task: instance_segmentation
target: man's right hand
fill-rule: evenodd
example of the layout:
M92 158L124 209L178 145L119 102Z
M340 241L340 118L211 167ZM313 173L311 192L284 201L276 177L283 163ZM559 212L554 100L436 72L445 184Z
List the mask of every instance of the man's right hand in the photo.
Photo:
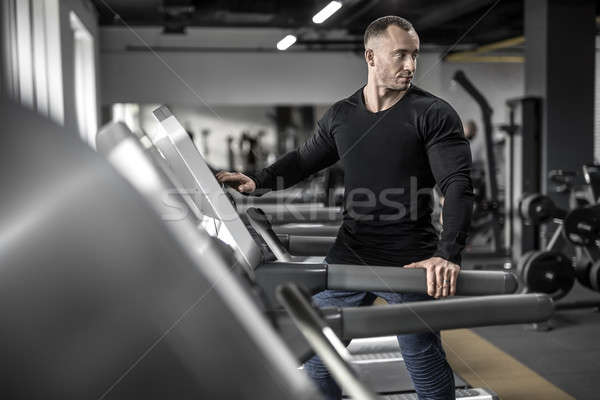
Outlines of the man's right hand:
M249 177L241 173L235 172L231 172L221 171L216 174L217 180L221 183L226 184L241 193L253 193L256 189L256 183Z

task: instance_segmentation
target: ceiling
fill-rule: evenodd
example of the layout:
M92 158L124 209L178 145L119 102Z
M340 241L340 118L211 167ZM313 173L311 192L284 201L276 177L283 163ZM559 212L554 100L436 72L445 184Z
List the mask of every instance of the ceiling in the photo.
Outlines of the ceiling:
M307 48L325 49L342 46L351 49L359 48L362 43L361 37L367 25L376 18L390 14L403 16L411 21L419 33L422 43L434 46L449 46L460 40L461 44L479 45L523 35L523 0L343 0L343 8L321 25L312 24L312 16L327 4L329 0L282 1L270 0L221 0L211 1L189 0L91 0L98 10L102 26L120 26L125 22L131 26L163 26L166 33L184 33L186 27L246 27L281 28L298 32L299 44ZM346 33L342 38L328 39L325 33L333 29L341 29ZM310 32L305 37L301 32Z

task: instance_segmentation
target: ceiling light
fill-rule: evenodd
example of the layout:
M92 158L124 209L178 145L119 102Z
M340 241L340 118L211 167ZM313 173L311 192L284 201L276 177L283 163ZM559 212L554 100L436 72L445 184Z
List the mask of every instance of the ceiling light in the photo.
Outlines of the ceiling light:
M285 50L295 43L297 39L296 36L289 34L291 35L288 35L282 39L277 43L277 48L282 51Z
M338 1L332 1L320 11L314 15L312 21L318 25L326 20L337 11L342 7L342 3Z

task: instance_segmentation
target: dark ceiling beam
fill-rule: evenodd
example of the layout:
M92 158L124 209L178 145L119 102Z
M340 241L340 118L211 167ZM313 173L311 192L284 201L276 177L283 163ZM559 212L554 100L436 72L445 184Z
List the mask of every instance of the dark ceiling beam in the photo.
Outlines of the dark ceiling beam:
M459 0L457 1L450 1L443 5L437 6L429 12L424 13L424 16L415 21L414 25L417 31L422 31L453 20L469 13L485 7L499 0Z
M348 16L344 16L342 24L343 27L347 27L351 25L354 21L358 19L367 13L375 7L381 0L364 0L362 6L352 14Z

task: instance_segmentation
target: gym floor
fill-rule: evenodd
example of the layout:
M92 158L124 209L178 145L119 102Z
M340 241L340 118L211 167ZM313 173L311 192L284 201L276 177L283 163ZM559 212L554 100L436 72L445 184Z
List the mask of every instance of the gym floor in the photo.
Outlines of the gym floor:
M545 331L535 330L532 325L514 325L445 332L444 337L448 357L456 372L473 386L483 386L495 391L503 400L522 399L598 399L598 378L600 378L600 343L597 339L600 331L600 313L597 308L558 311L549 324L552 329ZM561 302L588 300L600 301L600 295L577 285Z

